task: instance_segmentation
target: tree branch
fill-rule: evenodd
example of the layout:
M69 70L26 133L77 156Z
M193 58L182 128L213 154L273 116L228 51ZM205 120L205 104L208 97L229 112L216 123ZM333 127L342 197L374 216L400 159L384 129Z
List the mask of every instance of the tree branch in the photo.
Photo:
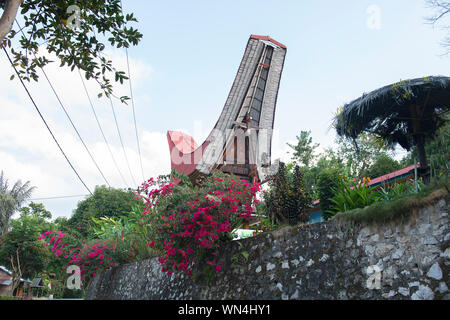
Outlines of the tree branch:
M17 15L18 10L20 6L24 0L6 0L6 3L5 8L1 17L0 18L0 44L3 43L4 39L9 32L10 32L15 19Z
M435 15L428 18L427 19L428 23L434 25L445 16L450 13L450 1L434 0L428 0L427 3L429 8L435 9L436 13Z

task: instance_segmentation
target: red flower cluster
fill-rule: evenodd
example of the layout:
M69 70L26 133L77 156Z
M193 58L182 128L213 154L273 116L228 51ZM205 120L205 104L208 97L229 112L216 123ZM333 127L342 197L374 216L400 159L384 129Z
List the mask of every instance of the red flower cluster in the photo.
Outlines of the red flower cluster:
M96 273L102 270L117 265L112 261L116 245L109 242L98 242L91 244L87 244L77 239L72 235L58 231L48 231L40 236L39 240L49 241L45 244L48 247L52 245L51 251L58 257L62 257L67 261L67 265L64 268L70 265L76 265L80 267L81 271L81 277L83 278L87 275L95 277Z
M142 189L147 191L146 206L142 218L154 226L158 233L157 238L147 245L160 249L163 253L158 260L162 266L162 271L170 275L175 271L182 271L192 276L192 266L194 262L200 263L205 262L217 271L222 270L222 262L218 261L218 251L222 242L227 240L233 224L239 220L249 218L254 211L252 206L256 202L255 195L261 188L260 184L251 185L244 181L237 181L229 177L211 177L211 181L197 191L192 190L188 191L173 184L165 184L160 187L149 190L154 184L143 185ZM198 261L201 256L202 261ZM180 197L184 200L179 201Z

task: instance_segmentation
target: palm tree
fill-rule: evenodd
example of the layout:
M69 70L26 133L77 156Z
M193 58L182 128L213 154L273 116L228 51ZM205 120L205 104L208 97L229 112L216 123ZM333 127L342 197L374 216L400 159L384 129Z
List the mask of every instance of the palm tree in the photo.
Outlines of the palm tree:
M426 141L434 139L437 132L446 122L445 115L450 111L450 77L427 77L409 80L389 85L365 95L346 105L337 114L334 120L334 127L339 135L355 140L363 132L374 134L382 139L389 145L399 144L408 151L413 147L417 148L420 163L424 176L424 182L428 181L427 169L428 163L424 147Z
M1 171L0 176L0 236L7 233L10 219L14 212L19 209L26 200L29 199L35 187L30 187L30 183L28 180L24 185L20 180L16 181L10 190L8 189L8 180L4 176L3 171Z

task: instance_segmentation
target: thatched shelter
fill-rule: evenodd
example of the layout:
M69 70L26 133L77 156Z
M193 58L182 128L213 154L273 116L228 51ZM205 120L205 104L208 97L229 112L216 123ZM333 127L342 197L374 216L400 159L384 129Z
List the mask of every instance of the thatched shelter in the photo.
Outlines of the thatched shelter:
M345 105L337 114L334 120L334 126L340 136L355 139L363 132L373 133L391 145L399 144L404 148L410 151L413 146L417 147L421 167L426 170L428 166L424 147L426 140L433 139L438 129L445 124L447 114L450 108L450 78L442 76L432 76L403 81L383 87L359 98Z

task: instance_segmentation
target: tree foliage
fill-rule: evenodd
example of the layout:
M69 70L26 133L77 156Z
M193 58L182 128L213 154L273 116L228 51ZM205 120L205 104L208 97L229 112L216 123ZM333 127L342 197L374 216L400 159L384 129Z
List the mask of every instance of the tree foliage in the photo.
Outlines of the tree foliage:
M365 173L374 163L374 159L378 156L383 155L387 157L392 150L392 148L376 135L368 133L361 133L356 139L350 140L338 136L336 140L337 148L337 153L343 158L343 162L346 169L346 175L351 178L359 179L363 177Z
M342 177L340 173L337 169L326 169L321 171L319 175L318 182L318 194L320 201L320 206L325 218L329 218L330 216L329 212L333 206L333 202L331 200L335 195L335 190L339 188Z
M142 37L140 32L128 24L137 21L133 14L123 14L120 0L23 0L18 14L23 22L19 28L18 20L4 39L0 39L0 43L4 43L9 48L13 56L13 62L19 70L20 76L27 81L33 80L37 81L39 77L37 69L49 64L54 56L60 62L60 66L67 66L73 71L76 67L83 71L86 79L96 79L101 89L101 93L111 97L113 93L112 76L116 82L122 83L128 78L124 72L116 69L104 53L108 44L117 48L126 48L138 44ZM129 97L123 96L121 100L126 101ZM7 19L14 21L15 15ZM8 10L4 10L4 15L8 14ZM15 48L16 41L19 49Z
M11 263L11 259L20 261L20 268L22 272L22 277L29 278L33 278L47 266L49 256L48 251L43 242L38 240L41 233L50 228L51 224L48 220L51 216L42 204L37 204L31 203L29 207L22 208L20 218L11 220L11 231L2 237L2 243L0 247L0 264L7 266L12 268ZM17 253L18 259L15 258Z
M311 135L311 131L301 131L300 135L296 137L297 139L297 144L295 145L288 143L286 144L294 151L292 159L297 163L301 164L304 166L309 167L315 156L314 152L320 144L313 144Z
M395 171L401 169L402 165L397 161L387 154L382 153L375 156L375 160L372 165L371 165L364 171L362 175L371 179L376 178Z
M91 218L113 217L117 218L128 215L134 208L143 202L136 199L136 196L133 191L124 191L120 189L108 188L104 186L96 188L92 196L90 196L84 200L79 202L71 218L69 219L68 224L72 229L78 229L80 234L81 235L86 238L95 236L92 229L93 222Z
M351 178L359 179L367 175L368 170L372 170L378 158L382 156L384 160L389 159L393 160L391 155L392 151L391 147L378 137L372 134L364 133L353 141L339 137L336 138L334 148L328 148L321 152L310 157L309 165L307 166L302 162L298 161L295 156L291 159L295 162L287 165L289 171L294 167L295 163L301 163L300 169L304 176L305 187L314 199L320 199L318 186L320 173L326 170L332 170L337 172L342 176L347 176ZM313 144L309 132L302 139L302 135L298 136L299 141L298 145L318 146L318 144ZM383 167L383 163L378 163L379 170L376 173L387 170L381 174L389 173L392 166L388 166ZM305 148L310 150L313 148Z
M9 222L11 218L15 211L17 211L26 200L29 199L35 187L31 187L29 181L23 184L20 180L16 181L9 190L9 184L2 171L1 170L0 177L0 236L8 231L9 226Z
M295 166L292 172L288 171L284 163L280 162L277 174L273 178L269 184L269 190L266 191L264 198L268 213L283 223L295 224L299 222L306 223L309 218L309 210L312 206L312 199L310 194L306 188L304 182L304 177L299 166Z

